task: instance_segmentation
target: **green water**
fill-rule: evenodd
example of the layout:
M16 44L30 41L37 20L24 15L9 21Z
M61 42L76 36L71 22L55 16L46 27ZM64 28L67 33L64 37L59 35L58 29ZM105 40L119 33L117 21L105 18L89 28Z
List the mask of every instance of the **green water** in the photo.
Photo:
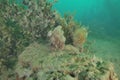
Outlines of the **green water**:
M55 4L53 8L56 9L58 10L56 11L60 11L58 12L62 14L60 15L64 15L64 13L71 13L76 15L74 16L77 21L89 26L90 30L92 30L92 32L94 32L98 37L98 35L105 36L113 37L118 39L118 38L120 39L120 11L120 1L118 0L68 0L70 1L66 0L58 0L58 3Z

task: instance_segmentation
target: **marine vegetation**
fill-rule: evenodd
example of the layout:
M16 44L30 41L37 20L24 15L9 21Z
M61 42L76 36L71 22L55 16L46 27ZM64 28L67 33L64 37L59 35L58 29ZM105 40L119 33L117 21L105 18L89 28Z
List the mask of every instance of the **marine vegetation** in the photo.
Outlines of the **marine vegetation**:
M10 64L9 63L14 62L16 61L17 57L24 49L27 46L32 42L36 41L39 42L43 40L45 41L45 40L47 41L47 34L50 29L51 31L51 26L53 29L54 25L51 21L53 21L54 17L54 11L51 10L52 5L52 1L51 3L46 1L47 0L40 0L37 2L36 2L37 0L23 0L23 3L19 4L14 0L10 1L12 0L1 0L0 3L0 34L0 45L1 43L0 51L1 57L0 59L3 59L2 62L5 66L10 68ZM15 61L11 61L10 59L14 59L14 57L16 57ZM9 64L9 66L7 65ZM11 65L13 65L12 63ZM4 55L6 56L3 56Z
M88 31L86 27L80 25L78 22L74 21L73 16L65 15L63 18L57 11L53 10L52 11L52 6L56 1L57 0L53 0L53 2L50 2L46 0L23 0L22 3L17 3L16 0L0 0L0 80L87 80L118 80L115 73L112 65L108 62L103 61L95 57L92 56L94 55L89 55L85 54L84 49L84 44L86 43L87 39Z
M81 53L82 51L83 53L83 46L86 41L88 35L88 31L87 28L83 27L78 28L80 29L76 29L73 35L73 42L74 46L78 47Z

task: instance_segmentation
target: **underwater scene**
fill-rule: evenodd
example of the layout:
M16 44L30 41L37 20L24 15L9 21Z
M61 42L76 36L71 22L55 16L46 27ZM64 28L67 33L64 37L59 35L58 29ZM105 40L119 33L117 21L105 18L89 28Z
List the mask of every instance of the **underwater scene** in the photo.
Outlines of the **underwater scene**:
M0 0L0 80L120 80L120 0Z

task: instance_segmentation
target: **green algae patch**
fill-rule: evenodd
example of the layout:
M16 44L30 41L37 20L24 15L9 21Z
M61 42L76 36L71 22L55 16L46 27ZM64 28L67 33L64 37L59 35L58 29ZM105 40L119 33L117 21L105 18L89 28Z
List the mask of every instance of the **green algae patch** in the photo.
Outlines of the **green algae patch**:
M51 51L48 46L43 44L34 43L25 49L21 55L19 55L18 62L16 66L16 70L15 70L19 79L25 78L25 80L61 80L97 80L118 80L114 71L112 63L107 62L103 61L100 59L92 55L83 53L79 53L79 52L75 54L71 52L75 52L73 51L75 50L71 51L67 48L66 48L63 50L55 51ZM73 49L75 49L74 47Z

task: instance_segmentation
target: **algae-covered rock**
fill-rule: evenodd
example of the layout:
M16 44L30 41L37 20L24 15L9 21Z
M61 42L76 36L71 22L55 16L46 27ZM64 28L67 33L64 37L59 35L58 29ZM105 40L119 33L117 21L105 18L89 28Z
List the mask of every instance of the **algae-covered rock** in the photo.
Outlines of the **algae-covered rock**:
M48 37L50 37L50 43L52 48L55 49L63 49L65 45L65 42L66 38L64 36L64 31L62 30L62 26L57 26L53 31L49 31L48 33Z
M66 45L64 50L68 52L67 53L75 54L79 54L80 53L78 49L75 47L71 45Z
M90 55L83 54L85 53L79 54L69 54L72 53L72 48L70 52L70 50L65 50L67 49L60 51L53 51L51 52L47 46L47 45L35 43L34 43L25 49L25 50L19 57L18 62L16 66L16 73L18 74L19 78L24 77L25 77L25 80L36 80L34 79L41 80L118 80L114 71L113 66L111 63L104 61L96 57L89 54ZM68 45L71 46L73 49L72 45ZM73 51L74 53L74 50Z
M102 64L98 66L98 65L95 67L89 67L85 70L79 73L78 78L78 80L86 80L84 79L91 80L118 80L118 79L114 71L113 66L111 63L107 63L105 66L104 63L105 62L101 63Z

